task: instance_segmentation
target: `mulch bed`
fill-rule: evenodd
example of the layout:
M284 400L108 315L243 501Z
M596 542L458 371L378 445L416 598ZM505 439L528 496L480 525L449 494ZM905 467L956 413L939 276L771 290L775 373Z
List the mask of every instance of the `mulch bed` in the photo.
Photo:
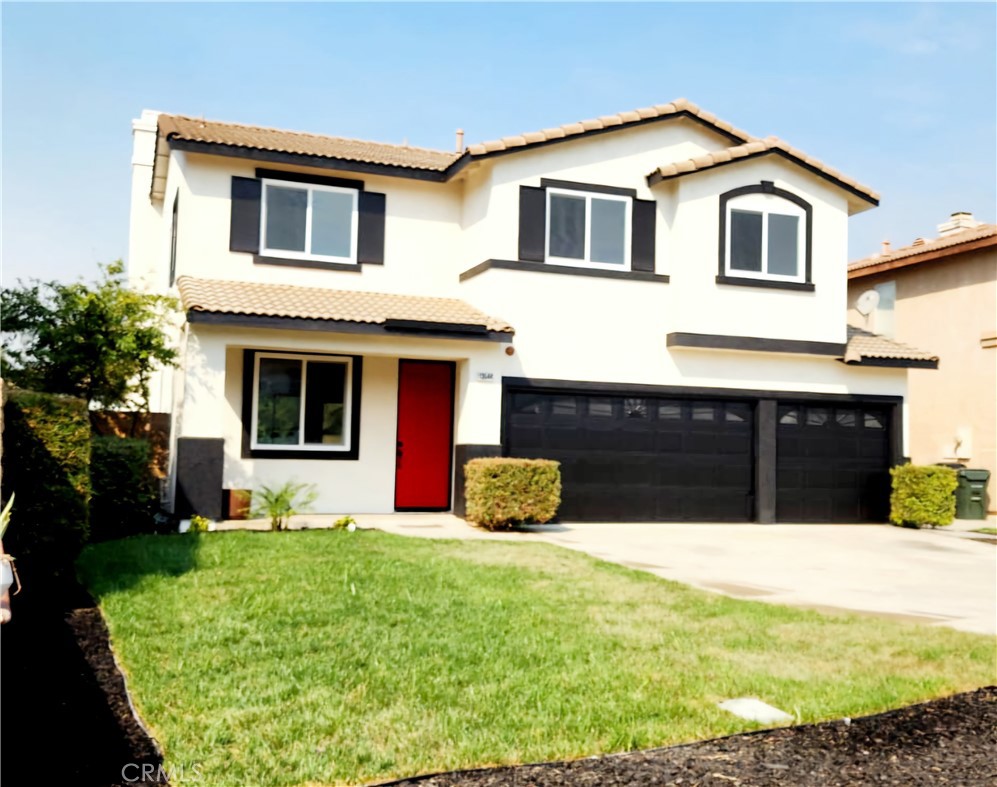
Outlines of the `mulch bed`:
M681 746L571 761L450 773L391 782L396 787L415 784L419 787L550 787L565 785L600 787L667 785L698 787L791 785L795 787L853 787L857 785L997 785L997 687L991 687L860 719L755 732Z
M166 784L159 751L131 712L125 686L110 649L107 629L91 597L75 583L39 596L38 589L46 584L40 580L12 599L13 616L0 635L0 683L2 687L2 756L0 770L3 785L71 785L75 787L118 787L122 785ZM149 778L141 779L143 764Z

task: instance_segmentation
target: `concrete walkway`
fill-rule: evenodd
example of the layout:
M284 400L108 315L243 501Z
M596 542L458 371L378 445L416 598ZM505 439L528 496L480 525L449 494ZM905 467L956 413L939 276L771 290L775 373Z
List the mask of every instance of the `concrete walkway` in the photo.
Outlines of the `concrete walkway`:
M970 531L992 522L956 522L951 529L915 530L882 525L628 524L565 524L530 528L528 532L492 533L471 526L450 514L398 514L394 515L356 515L357 525L407 536L491 540L525 540L549 542L666 578L734 597L827 610L849 610L990 634L997 634L997 547ZM291 527L328 527L336 516L298 516ZM265 527L267 523L223 523L220 527Z

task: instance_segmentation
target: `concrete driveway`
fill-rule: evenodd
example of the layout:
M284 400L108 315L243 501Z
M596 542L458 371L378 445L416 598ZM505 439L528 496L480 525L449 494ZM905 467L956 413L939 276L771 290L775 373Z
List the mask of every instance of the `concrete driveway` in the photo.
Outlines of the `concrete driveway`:
M714 592L740 598L827 610L849 610L997 635L997 547L991 542L974 540L970 530L993 522L958 522L949 529L915 530L882 525L765 525L743 524L565 524L530 528L528 532L489 533L449 514L395 514L391 515L355 515L360 528L375 528L406 536L487 540L524 540L548 542ZM329 527L337 516L305 515L292 518L292 527ZM266 521L220 523L219 528L268 528Z
M829 610L843 609L948 626L962 630L997 634L997 547L942 531L904 529L887 526L818 525L586 524L565 527L564 531L542 534L544 540L683 583L740 598Z
M550 542L666 578L739 598L829 610L849 610L990 634L997 634L997 546L967 538L966 530L990 523L965 523L953 530L912 530L883 525L621 524L570 524L533 528L527 533L487 533L451 515L356 516L360 526L377 528L408 536L497 540L520 539Z

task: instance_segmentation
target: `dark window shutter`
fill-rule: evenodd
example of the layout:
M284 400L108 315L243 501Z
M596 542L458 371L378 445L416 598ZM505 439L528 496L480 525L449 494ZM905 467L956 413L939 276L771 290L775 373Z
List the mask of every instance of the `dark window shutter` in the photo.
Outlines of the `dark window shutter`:
M358 240L357 259L359 263L378 264L384 264L385 222L386 198L384 194L360 191L358 197Z
M632 250L631 269L635 271L655 272L656 206L656 201L634 199L632 210L632 227L631 242Z
M260 233L262 182L258 179L239 177L232 177L232 193L230 236L230 251L258 253L260 249Z
M544 262L545 258L546 234L546 189L537 187L520 186L519 225L519 251L518 255L520 260Z

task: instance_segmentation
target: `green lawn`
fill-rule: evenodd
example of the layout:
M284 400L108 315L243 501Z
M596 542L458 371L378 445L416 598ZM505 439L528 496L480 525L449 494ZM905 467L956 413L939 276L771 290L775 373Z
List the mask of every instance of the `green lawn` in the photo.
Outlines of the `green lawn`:
M167 765L195 773L208 785L317 785L366 782L438 770L579 756L649 747L743 731L754 726L715 708L717 700L755 695L808 721L866 714L995 682L995 639L865 617L822 614L709 594L553 546L525 542L437 541L366 532L313 531L141 537L89 547L80 560L81 574L101 604L139 712L166 750Z

